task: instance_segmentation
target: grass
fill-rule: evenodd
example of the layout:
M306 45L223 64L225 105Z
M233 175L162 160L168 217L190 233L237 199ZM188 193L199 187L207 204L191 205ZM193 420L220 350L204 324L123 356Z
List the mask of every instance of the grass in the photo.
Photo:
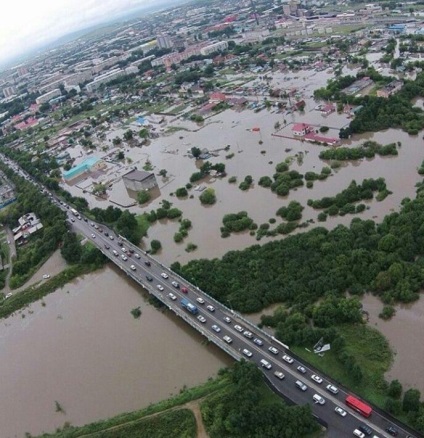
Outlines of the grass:
M133 435L125 434L125 424L138 421L149 415L155 414L174 407L182 405L190 401L198 399L222 390L229 385L228 381L224 379L211 380L204 384L190 389L186 389L176 396L165 400L141 410L122 414L105 420L79 427L67 427L60 431L50 434L44 434L39 437L70 438L75 438L90 434L96 434L95 437L120 437L124 438L129 437L141 437L144 435ZM118 428L114 432L120 429L119 426L123 426L123 434L107 434L106 430L114 427ZM177 435L168 431L168 435L160 435L169 437L178 436L186 436L184 435ZM152 433L149 437L155 437L160 436ZM162 414L159 418L165 418Z
M300 347L293 347L294 352L320 370L364 398L381 407L384 407L385 395L385 388L384 373L390 368L393 358L393 354L387 341L383 335L375 329L370 327L369 326L343 326L338 328L346 341L346 349L348 353L353 355L359 363L364 374L363 380L360 384L356 384L349 374L337 359L332 351L327 352L321 357Z

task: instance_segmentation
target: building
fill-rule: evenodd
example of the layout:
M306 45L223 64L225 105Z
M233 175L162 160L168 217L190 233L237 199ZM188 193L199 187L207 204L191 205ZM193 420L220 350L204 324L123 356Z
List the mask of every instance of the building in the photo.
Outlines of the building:
M148 190L158 185L155 177L154 173L147 172L134 169L129 172L122 177L125 187L130 190L137 192L139 191Z
M61 96L61 92L59 88L57 88L44 94L36 98L36 104L38 104L39 105L50 101L50 100L55 98Z
M160 49L166 49L171 48L173 47L173 43L169 35L165 34L162 34L157 36L157 44Z
M43 227L43 225L39 219L35 214L31 212L24 215L18 219L19 225L13 229L14 239L16 241L23 239L27 239L30 235L34 233Z
M327 104L322 107L321 108L320 113L326 116L327 116L332 113L335 112L336 109L334 105L332 104Z
M63 172L63 176L64 180L68 182L73 179L85 173L90 172L94 170L99 170L104 167L105 163L101 160L93 156L85 160L76 166L72 167L70 170Z
M105 84L115 79L124 75L125 73L122 69L118 68L117 68L96 77L93 81L88 83L86 86L86 90L89 92L93 92L99 88L101 84Z
M7 98L16 94L16 88L12 86L8 87L3 88L3 94L5 98Z
M313 128L309 125L305 123L297 123L293 125L292 130L293 135L297 137L302 137L313 130Z
M403 82L398 80L395 80L390 83L381 89L377 91L377 96L380 97L387 98L392 95L399 91L402 87L403 86Z
M228 49L228 42L226 41L221 41L206 46L201 49L200 50L201 55L206 56L210 54Z

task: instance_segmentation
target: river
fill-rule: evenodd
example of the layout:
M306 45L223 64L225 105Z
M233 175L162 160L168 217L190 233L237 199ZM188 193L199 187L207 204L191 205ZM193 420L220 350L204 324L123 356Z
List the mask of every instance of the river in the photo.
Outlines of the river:
M0 377L2 393L0 400L0 434L2 438L23 437L25 433L38 434L44 431L51 432L65 423L80 425L144 407L178 393L185 385L190 387L204 382L221 368L229 365L233 361L213 345L206 345L205 340L170 312L161 313L146 301L146 294L116 268L108 267L77 280L0 323L0 344L1 358ZM142 316L134 320L130 310L141 305ZM55 400L60 403L66 413L56 412Z

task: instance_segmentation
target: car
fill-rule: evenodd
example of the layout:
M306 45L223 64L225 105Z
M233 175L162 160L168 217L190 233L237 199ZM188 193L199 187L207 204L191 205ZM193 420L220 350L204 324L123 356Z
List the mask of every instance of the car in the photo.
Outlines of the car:
M163 279L168 279L169 277L166 273L162 272L164 273L161 273L161 277L165 278Z
M188 291L187 287L181 287L181 291L182 293L186 293L187 295Z
M82 218L79 214L77 217L80 221Z
M358 438L365 438L365 434L359 430L357 429L356 428L353 432L353 435Z
M264 345L263 344L263 341L262 340L258 338L254 338L253 342L257 345L260 346Z
M206 322L206 318L201 315L200 314L197 318L201 323L205 323Z
M88 219L86 218L83 219L85 220L83 221L88 222Z
M243 332L243 328L239 325L234 325L234 329L239 332L241 332L239 333Z
M253 353L247 349L243 349L242 352L242 354L248 357L252 357Z
M296 387L302 391L304 392L305 391L308 389L308 386L303 382L299 380L298 379L295 383Z
M98 230L100 233L103 233L103 229L99 227Z
M146 276L147 281L151 282L152 280L153 282L153 278L151 276L147 275Z
M48 274L43 274L42 278L45 279L49 279L50 277L50 275Z
M123 253L121 256L122 260L127 261L128 259Z
M338 388L331 384L330 384L326 386L326 389L330 392L334 394L338 394L339 391Z
M150 267L151 265L150 261L147 260L145 261L144 262L145 265Z
M261 359L260 364L261 362L261 366L269 370L269 369L273 368L272 367L271 363L270 363L264 359Z
M112 240L113 242L114 238L112 235L111 235L109 236L110 240Z
M314 404L315 403L320 405L324 405L326 401L325 400L323 397L318 394L314 394L313 397Z
M277 355L279 353L277 349L276 348L271 346L271 347L268 348L269 351L275 355Z
M95 229L99 229L98 225L96 224L94 225Z
M366 435L368 436L372 435L372 430L367 424L363 423L357 428Z
M218 333L221 331L221 328L218 326L214 324L214 326L213 324L211 328L213 328L211 329Z
M232 342L231 336L230 338L228 335L225 335L223 338L223 340L229 344L233 343Z
M293 357L292 359L289 355L285 354L282 357L283 360L290 364L292 364L294 362Z
M274 373L275 377L276 377L281 380L283 380L285 378L285 374L284 376L283 372L279 371L275 371Z
M206 307L210 312L214 312L215 310L215 308L211 305L207 305L207 307Z
M163 291L164 289L162 285L158 284L157 287L158 290Z
M94 223L92 222L90 222L90 224L93 228L94 227Z
M75 220L72 216L71 221L71 222L75 222Z
M127 252L126 248L125 247L121 247L121 251L125 253Z
M390 426L386 428L385 431L389 433L389 434L393 436L397 436L398 435L398 431L392 426Z
M306 370L305 367L301 366L299 366L297 367L297 371L298 371L303 374L306 374Z
M105 236L109 236L109 234L106 230L104 233Z
M224 316L223 321L229 324L230 322L231 324L231 319L229 317L225 317Z
M177 299L176 295L172 294L174 293L169 293L168 295L170 299L175 301Z
M12 293L8 293L5 297L5 299L10 298L13 294Z
M343 417L344 417L348 414L347 413L345 410L338 406L336 406L334 410L337 414Z
M247 331L247 330L243 332L243 334L246 338L251 339L253 338L253 334L249 331Z
M178 282L174 281L173 280L171 284L176 288L179 288L180 286Z
M141 257L138 253L135 253L134 256L138 259L142 258Z
M105 246L105 248L109 250L110 248L111 247L107 244L103 245Z
M92 233L91 236L94 240L96 237L96 235Z
M134 252L134 249L130 248L129 249L128 251L132 254L134 254L135 250Z
M130 268L131 270L135 271L136 269L135 265L131 265Z
M320 376L313 374L312 376L311 374L311 379L315 381L316 383L321 384L323 380Z
M113 256L118 256L119 255L117 251L115 250L114 250L111 252L115 255Z
M204 304L205 302L205 300L203 298L199 297L195 300L200 304Z

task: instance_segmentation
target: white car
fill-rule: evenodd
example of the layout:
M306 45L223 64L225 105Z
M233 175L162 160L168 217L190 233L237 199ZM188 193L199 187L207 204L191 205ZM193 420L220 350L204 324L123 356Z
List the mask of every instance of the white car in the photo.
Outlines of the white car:
M227 323L231 323L231 319L228 317L224 317L223 320Z
M268 350L272 353L276 355L278 354L278 350L274 347L270 346Z
M50 277L50 275L48 274L43 274L42 278L45 279L49 279Z
M253 338L253 334L249 331L247 331L247 330L243 332L243 334L246 338L251 339Z
M205 300L203 298L199 297L195 300L200 304L204 304L205 302Z
M221 330L221 328L217 325L212 325L212 327L211 327L215 332L219 333Z
M242 351L243 355L247 356L248 357L252 357L253 353L247 349L243 349Z
M325 400L323 397L318 394L314 394L313 397L313 401L317 404L324 405L326 401Z
M345 410L338 406L336 406L334 410L337 414L343 417L344 417L348 414L347 413Z
M297 369L300 373L305 374L306 372L306 371L305 367L302 366L298 366Z
M166 273L162 272L164 273L161 273L161 275L164 279L168 279L169 277Z
M110 240L114 240L114 237L111 235L109 236Z
M174 281L173 280L171 284L176 288L179 288L180 286L178 282Z
M162 285L158 284L157 287L158 290L163 291L164 289Z
M291 364L294 362L293 358L292 358L288 355L286 354L282 356L282 359L288 363Z
M210 312L214 312L215 310L215 309L212 305L208 305L207 308Z
M234 325L234 329L239 332L241 332L239 333L243 332L243 328L242 327L238 325Z
M285 375L280 371L275 371L274 374L278 379L283 380L285 377Z
M140 259L141 258L139 254L137 253L135 253L134 256L138 259Z
M127 261L128 260L127 255L126 257L123 253L121 256L122 260Z
M130 268L131 270L135 271L136 269L135 265L131 265Z
M8 293L5 297L5 299L10 298L13 294L12 293Z
M201 315L200 314L197 318L201 323L205 323L206 322L206 318Z
M312 376L311 374L311 379L315 381L316 383L321 384L323 380L320 376L313 374Z
M168 295L170 299L175 301L177 299L176 295L172 294L174 293L169 293Z
M227 335L226 334L223 338L223 340L229 344L233 343L232 342L232 339Z
M326 386L326 389L330 392L334 394L338 394L339 391L338 388L331 384L330 384Z

